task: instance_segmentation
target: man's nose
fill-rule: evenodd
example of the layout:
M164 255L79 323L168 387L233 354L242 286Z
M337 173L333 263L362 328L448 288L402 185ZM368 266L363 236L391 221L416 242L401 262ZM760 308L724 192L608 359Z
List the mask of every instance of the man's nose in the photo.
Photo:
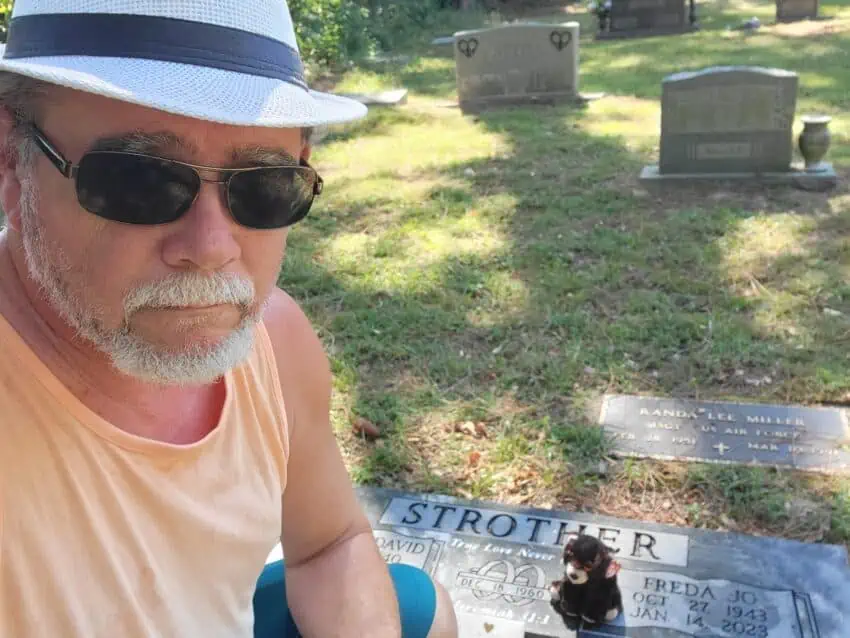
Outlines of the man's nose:
M166 240L163 257L165 262L176 268L210 271L222 270L227 265L241 256L241 247L234 234L240 229L229 213L221 184L204 182L196 199L189 210L175 224L175 232Z

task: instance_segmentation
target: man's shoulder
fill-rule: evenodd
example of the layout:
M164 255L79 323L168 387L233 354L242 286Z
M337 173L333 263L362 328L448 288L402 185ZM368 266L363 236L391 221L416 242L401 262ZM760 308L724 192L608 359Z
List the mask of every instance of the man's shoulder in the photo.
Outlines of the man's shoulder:
M309 319L294 299L284 291L276 288L270 296L263 313L263 322L273 349L284 398L290 408L296 409L297 405L310 409L315 402L325 403L330 390L331 377L329 363L322 344Z

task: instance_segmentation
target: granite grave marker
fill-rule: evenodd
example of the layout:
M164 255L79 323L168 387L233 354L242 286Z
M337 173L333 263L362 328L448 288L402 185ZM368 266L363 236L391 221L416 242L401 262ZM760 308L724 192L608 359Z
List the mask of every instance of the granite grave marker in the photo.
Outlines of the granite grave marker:
M697 181L701 179L742 179L793 183L801 179L832 183L836 177L830 166L816 174L792 169L793 129L796 106L798 82L797 74L788 70L738 66L734 67L713 67L694 72L677 73L664 78L662 85L660 157L658 166L646 166L640 178L645 182L660 181Z
M579 68L579 24L575 22L556 24L516 23L487 29L459 32L454 35L457 91L461 109L465 112L474 112L489 105L541 102L553 103L581 99L578 90Z
M640 37L656 35L667 35L692 31L696 28L691 17L690 4L688 0L612 0L605 29L599 31L596 35L597 39Z
M845 548L665 526L647 522L531 508L521 508L433 495L419 495L383 489L357 488L385 559L420 566L446 587L471 636L486 635L503 628L508 636L519 636L519 625L523 625L526 638L616 637L653 638L845 638L850 615L850 571ZM611 623L577 633L567 628L550 605L549 582L562 577L561 550L571 534L592 533L609 545L623 567L618 577L624 599L625 612Z
M850 431L847 412L842 409L744 403L699 401L684 399L612 395L603 398L597 420L610 436L616 453L629 456L700 461L730 464L743 464L792 467L796 469L829 473L850 473Z
M814 19L818 17L819 0L776 0L776 18L777 22L790 22L808 19Z

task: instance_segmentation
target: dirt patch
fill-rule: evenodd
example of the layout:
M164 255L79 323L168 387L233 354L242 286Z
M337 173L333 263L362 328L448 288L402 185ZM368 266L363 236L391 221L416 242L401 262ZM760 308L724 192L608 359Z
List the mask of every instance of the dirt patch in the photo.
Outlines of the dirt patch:
M818 19L814 20L806 20L788 23L781 23L765 27L762 32L784 37L795 38L806 38L814 36L829 35L850 32L850 20L844 19Z

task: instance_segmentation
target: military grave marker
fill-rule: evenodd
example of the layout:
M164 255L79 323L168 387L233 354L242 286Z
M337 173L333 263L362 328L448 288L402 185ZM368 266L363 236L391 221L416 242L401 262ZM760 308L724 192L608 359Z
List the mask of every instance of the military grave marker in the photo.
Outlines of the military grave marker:
M518 104L538 102L551 103L582 99L578 91L579 69L579 25L576 21L558 24L515 23L491 28L456 33L454 37L458 97L461 109L465 112L475 112L486 106L500 104Z
M683 399L613 395L602 398L597 420L611 438L616 453L628 456L699 461L721 463L792 467L796 469L828 473L850 473L850 430L847 412L841 409L744 403L699 401Z
M531 508L521 508L433 495L421 495L384 489L358 488L358 495L368 515L385 561L411 564L424 569L447 588L469 636L520 636L523 626L526 638L618 637L651 638L844 638L850 617L850 572L845 548L665 526L647 522ZM567 628L550 605L549 583L562 577L561 551L570 536L581 532L595 535L609 546L622 566L618 577L624 600L624 613L611 623L576 632Z
M797 74L788 70L738 66L734 67L713 67L694 72L676 73L664 79L662 86L660 156L658 166L646 166L641 175L643 183L689 183L704 180L742 180L796 184L804 187L833 186L837 177L831 166L825 163L816 171L792 168L793 131L798 85Z
M689 0L612 0L606 28L596 34L596 39L605 39L639 37L685 33L696 29L695 21L692 22Z

